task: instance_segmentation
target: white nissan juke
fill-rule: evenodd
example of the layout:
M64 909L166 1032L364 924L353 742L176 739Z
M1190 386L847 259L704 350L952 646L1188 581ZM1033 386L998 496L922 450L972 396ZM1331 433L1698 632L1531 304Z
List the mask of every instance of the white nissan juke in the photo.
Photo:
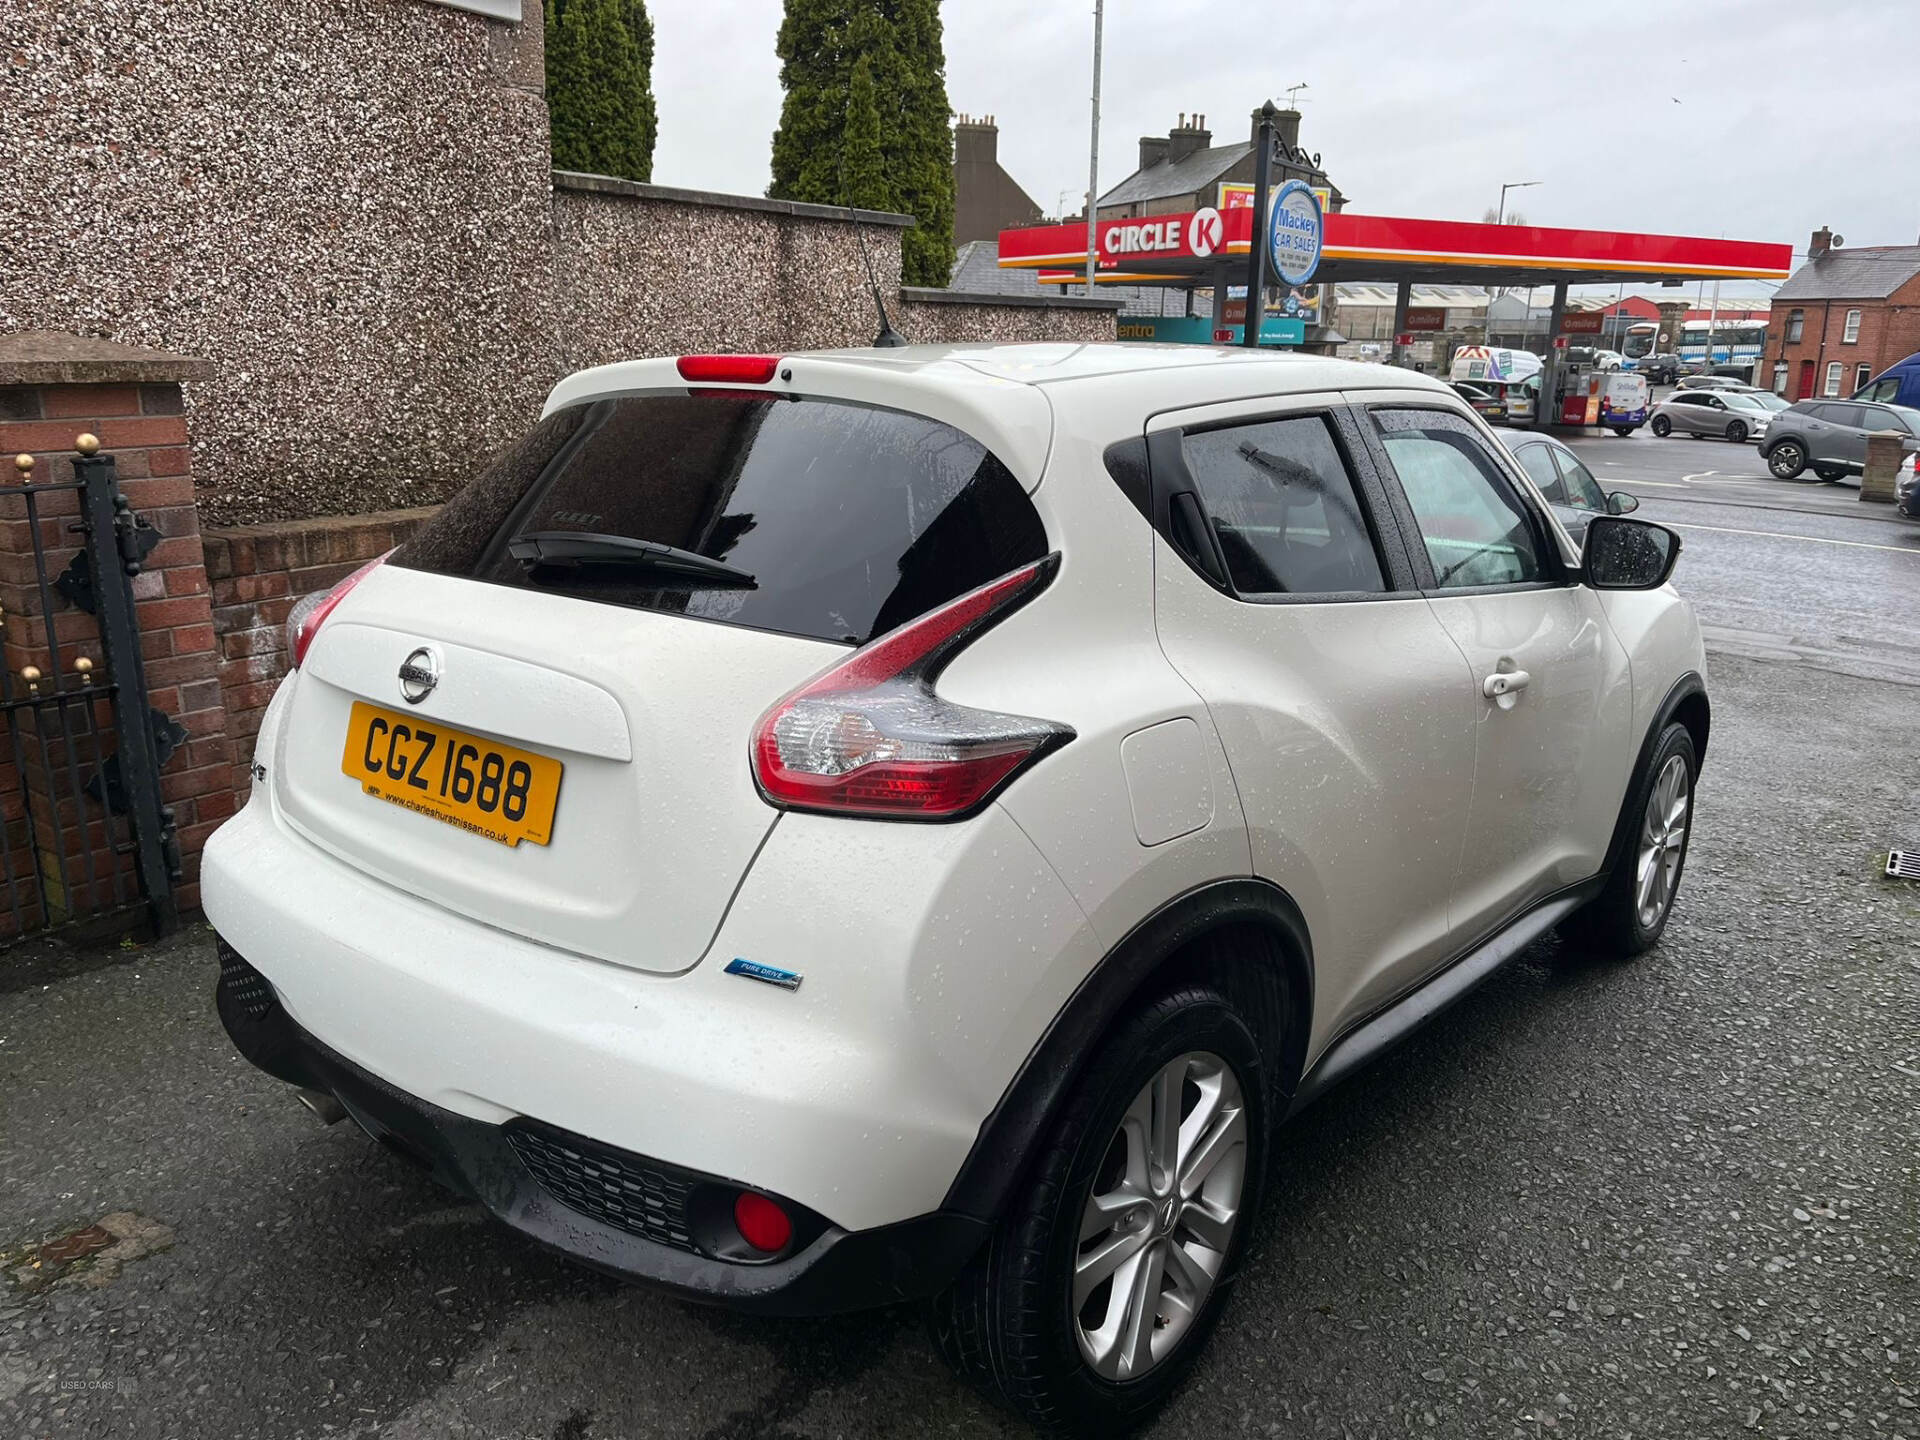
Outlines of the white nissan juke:
M1620 956L1656 943L1679 885L1709 714L1697 622L1669 583L1679 538L1642 520L1598 515L1577 552L1517 464L1446 387L1403 370L1239 350L1102 344L886 349L652 359L587 370L558 385L539 424L402 545L289 620L293 665L259 732L251 800L206 849L203 904L220 938L219 1013L239 1050L331 1120L344 1114L518 1231L588 1264L703 1300L791 1315L925 1299L937 1348L969 1379L1044 1428L1114 1430L1143 1419L1191 1367L1244 1259L1275 1126L1557 926Z

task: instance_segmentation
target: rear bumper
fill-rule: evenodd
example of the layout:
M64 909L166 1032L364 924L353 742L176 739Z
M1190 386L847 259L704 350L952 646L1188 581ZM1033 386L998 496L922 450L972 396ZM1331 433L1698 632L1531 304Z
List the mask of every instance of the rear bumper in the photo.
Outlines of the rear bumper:
M402 1091L349 1061L304 1031L280 1005L269 983L223 942L218 1010L231 1038L246 1058L278 1079L332 1095L365 1132L427 1169L446 1188L477 1203L511 1229L592 1269L666 1288L685 1298L769 1315L822 1315L924 1298L947 1286L984 1240L988 1226L978 1219L942 1210L868 1230L846 1231L787 1201L796 1229L792 1251L774 1260L742 1261L711 1254L738 1186L529 1121L495 1124L455 1113Z

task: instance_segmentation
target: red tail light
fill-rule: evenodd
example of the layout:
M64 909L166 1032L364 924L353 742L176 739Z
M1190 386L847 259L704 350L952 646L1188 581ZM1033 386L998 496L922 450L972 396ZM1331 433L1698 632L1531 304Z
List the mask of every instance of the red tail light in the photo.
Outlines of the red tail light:
M389 551L357 569L327 592L305 597L293 607L286 622L288 647L293 668L298 668L322 625L336 607L357 585L386 559Z
M756 725L752 746L753 772L764 798L783 808L922 820L956 819L977 809L1023 768L1074 736L1071 728L1042 720L985 711L949 702L935 693L933 682L958 651L1042 590L1059 565L1057 554L1001 578L877 639L778 702Z
M763 384L772 380L779 363L779 356L722 354L718 355L692 355L679 357L676 364L679 375L687 381L705 383L746 383Z

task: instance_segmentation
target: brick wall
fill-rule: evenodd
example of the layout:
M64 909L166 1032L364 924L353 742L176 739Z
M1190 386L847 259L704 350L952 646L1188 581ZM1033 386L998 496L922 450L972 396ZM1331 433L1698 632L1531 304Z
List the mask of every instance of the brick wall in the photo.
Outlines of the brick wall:
M0 348L0 453L28 455L33 486L71 480L76 436L91 432L115 458L122 492L133 511L159 534L132 586L150 706L185 734L161 771L162 799L172 810L184 868L175 896L185 910L198 906L198 855L208 834L233 811L232 765L218 675L214 629L191 471L188 432L180 380L152 377L198 373L194 363L166 356L23 357ZM106 677L96 621L50 585L82 546L71 527L81 513L78 491L48 488L30 500L15 485L0 519L0 603L6 610L4 661L9 691L75 697L53 708L19 712L25 724L10 737L7 759L23 774L27 803L35 808L36 864L47 920L106 906L125 885L128 861L112 851L108 813L86 789L116 745L109 707L86 692ZM39 517L42 563L35 565L28 504ZM18 893L27 877L14 853L9 888ZM11 906L0 900L0 925L12 924Z
M249 789L251 756L264 712L289 663L285 631L289 612L301 597L327 590L354 570L407 540L434 512L434 506L356 516L323 518L208 531L204 537L207 572L212 588L212 624L218 639L218 681L231 747L231 762L225 780L236 803L244 802Z

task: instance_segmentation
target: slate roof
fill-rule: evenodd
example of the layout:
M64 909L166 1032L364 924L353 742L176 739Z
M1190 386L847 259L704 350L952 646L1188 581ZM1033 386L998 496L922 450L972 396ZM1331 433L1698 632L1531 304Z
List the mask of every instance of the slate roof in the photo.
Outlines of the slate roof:
M998 263L998 241L969 241L957 247L956 259L949 281L949 288L964 292L1029 297L1059 295L1062 287L1040 284L1035 270L1026 268L1001 268ZM1177 290L1123 285L1098 286L1098 297L1123 301L1122 316L1146 316L1184 314L1184 299ZM1073 295L1083 294L1083 287L1070 287Z
M1831 251L1803 265L1772 295L1773 302L1814 301L1833 299L1884 299L1920 273L1920 245L1872 247Z
M1143 202L1202 191L1253 151L1252 142L1244 142L1195 151L1176 162L1163 161L1135 173L1101 197L1098 203L1102 207Z

